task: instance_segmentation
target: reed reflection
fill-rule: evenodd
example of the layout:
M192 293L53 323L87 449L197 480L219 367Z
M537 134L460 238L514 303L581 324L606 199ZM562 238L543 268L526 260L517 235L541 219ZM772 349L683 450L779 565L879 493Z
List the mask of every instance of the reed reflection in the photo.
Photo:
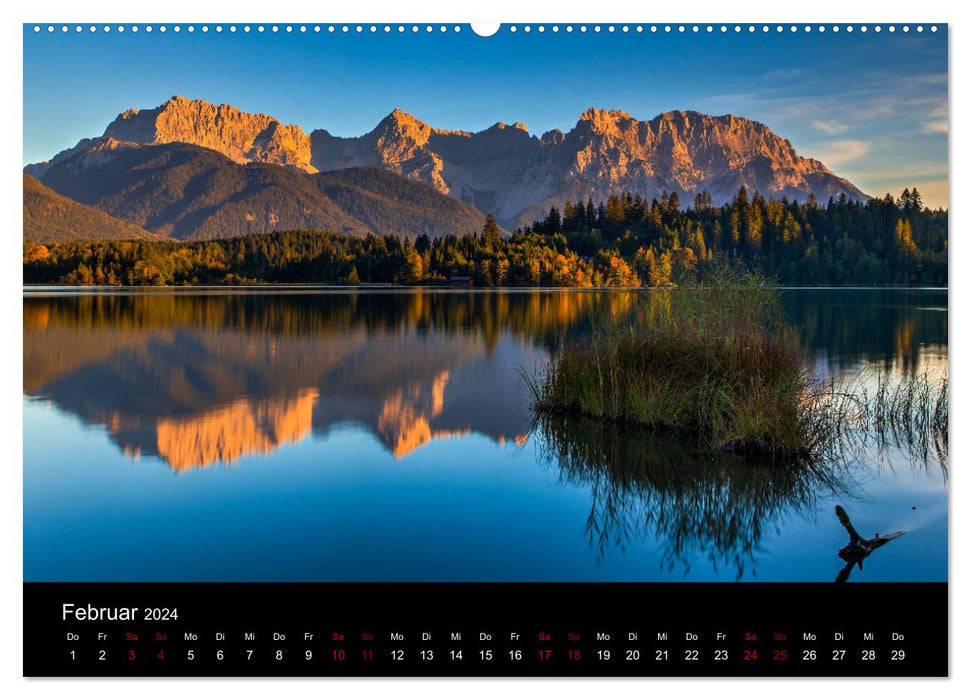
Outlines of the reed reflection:
M818 499L835 494L852 495L842 470L809 465L761 464L730 454L695 447L691 441L678 436L581 419L553 415L538 418L534 428L542 461L553 466L565 482L590 489L591 503L585 529L589 545L601 558L614 549L622 550L635 538L655 539L661 547L661 565L668 570L681 568L687 577L693 560L700 556L708 560L715 571L728 568L737 580L754 573L763 536L782 521L815 512Z

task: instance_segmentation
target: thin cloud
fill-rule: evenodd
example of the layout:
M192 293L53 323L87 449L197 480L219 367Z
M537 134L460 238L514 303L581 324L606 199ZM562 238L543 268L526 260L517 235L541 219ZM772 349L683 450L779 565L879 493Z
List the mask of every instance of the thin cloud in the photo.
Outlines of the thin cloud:
M923 133L941 133L946 134L949 132L948 109L946 102L939 104L928 112L926 121L923 121L921 125Z
M922 180L930 180L945 179L947 175L947 163L928 161L909 163L907 169L907 176ZM899 178L899 174L891 174L884 168L860 170L854 167L848 177L879 183L894 181Z
M868 193L884 190L874 184L892 173L913 183L917 179L919 164L938 153L941 160L921 180L935 181L946 171L947 161L940 144L947 136L947 72L933 70L908 76L904 81L899 74L873 68L849 83L833 84L810 72L798 80L768 82L757 91L726 91L703 96L695 101L702 110L717 113L730 112L759 120L790 140L800 155L815 157ZM857 171L873 172L873 178L860 176ZM754 84L763 73L750 77L750 84Z
M849 129L849 126L836 120L816 120L812 122L812 127L829 135L833 136L841 134L845 132Z
M712 111L733 111L738 114L757 113L780 119L796 119L829 135L837 135L820 126L848 125L853 127L867 123L902 124L915 114L928 113L930 119L940 116L942 81L946 81L946 73L928 73L911 76L902 86L898 76L878 74L860 76L854 87L845 87L834 91L826 89L809 95L794 84L761 89L757 92L730 92L703 96L698 99L699 104L710 107ZM826 119L819 119L820 114L828 115ZM946 104L943 109L946 116Z
M865 155L870 151L871 144L866 141L850 139L825 142L820 144L817 150L817 159L829 166L845 164Z

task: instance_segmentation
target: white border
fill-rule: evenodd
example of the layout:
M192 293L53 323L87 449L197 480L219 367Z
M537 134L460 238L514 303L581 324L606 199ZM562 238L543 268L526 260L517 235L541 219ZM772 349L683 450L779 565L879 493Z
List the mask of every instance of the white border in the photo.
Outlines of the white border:
M333 5L303 0L278 6L173 0L163 3L49 1L5 7L0 42L8 100L2 111L2 192L5 250L0 258L3 299L2 383L0 387L1 444L7 446L0 527L3 537L0 614L6 623L0 629L0 664L5 697L54 698L161 698L223 694L242 700L285 692L286 697L492 698L496 695L588 699L606 693L638 697L675 695L718 700L766 696L818 700L820 695L914 699L928 692L937 697L967 696L971 674L971 627L968 623L967 559L953 543L966 543L969 518L963 511L969 504L963 485L969 434L951 430L951 681L884 680L870 681L718 680L489 680L480 682L443 680L207 680L130 681L126 680L55 681L22 679L22 567L22 442L21 405L22 383L21 227L22 95L22 22L100 22L155 23L175 19L182 22L379 23L466 23L470 22L619 23L813 23L950 23L951 124L966 124L968 95L959 80L968 74L970 50L961 40L966 25L956 3L886 0L879 5L832 0L795 4L758 0L743 4L698 0L690 4L618 1L482 0L476 5L445 0L410 2L375 0ZM951 132L950 201L952 205L950 331L951 385L955 414L963 419L967 409L969 384L962 369L967 359L967 328L957 319L969 306L968 283L953 272L969 268L961 217L968 150L962 128Z

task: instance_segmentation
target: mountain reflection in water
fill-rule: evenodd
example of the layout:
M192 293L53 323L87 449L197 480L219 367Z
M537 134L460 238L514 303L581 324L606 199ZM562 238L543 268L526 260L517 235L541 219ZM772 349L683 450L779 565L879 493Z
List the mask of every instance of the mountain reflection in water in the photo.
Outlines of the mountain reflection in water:
M95 293L31 290L24 295L24 393L32 412L25 419L25 562L25 580L482 580L829 580L846 532L831 516L837 500L854 519L910 534L882 552L852 580L933 579L946 575L946 482L934 472L918 474L891 448L882 457L892 469L868 462L851 473L769 468L738 457L701 451L683 439L589 423L535 422L520 372L537 371L553 348L635 314L641 292L535 291L516 292L272 290ZM945 371L947 360L947 292L896 290L798 290L787 295L788 312L818 373ZM350 516L357 523L352 541L331 540ZM134 562L127 553L147 546L160 554ZM89 464L78 455L95 448L98 460ZM216 465L238 467L231 472L212 471Z
M399 458L432 440L477 432L500 442L520 439L529 422L515 364L490 363L503 333L542 344L551 343L577 325L587 307L606 301L615 308L618 300L573 294L489 295L483 294L410 294L198 295L154 294L25 299L25 392L46 399L90 423L102 425L125 452L136 456L155 455L176 470L233 462L245 454L263 453L339 423L355 422L366 426ZM523 348L524 357L539 360L539 350Z

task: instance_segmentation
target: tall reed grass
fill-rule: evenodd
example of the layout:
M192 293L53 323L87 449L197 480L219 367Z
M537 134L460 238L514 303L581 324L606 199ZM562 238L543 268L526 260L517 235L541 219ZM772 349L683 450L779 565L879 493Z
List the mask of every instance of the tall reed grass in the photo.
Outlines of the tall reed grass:
M661 428L694 435L710 446L730 451L785 458L812 459L831 457L849 448L849 439L872 434L947 454L947 385L924 376L895 381L884 375L868 393L863 379L858 386L818 382L793 330L784 320L781 293L773 281L757 273L741 273L728 267L719 267L701 281L648 293L627 321L596 328L588 341L571 343L554 352L538 377L524 375L538 413L580 416L605 421Z
M892 449L900 450L914 463L927 463L933 460L946 469L948 456L949 393L947 377L923 372L895 376L888 372L860 373L817 386L813 392L810 404L804 410L811 417L813 456L821 459L847 461L859 458L864 450L873 449L882 452Z

